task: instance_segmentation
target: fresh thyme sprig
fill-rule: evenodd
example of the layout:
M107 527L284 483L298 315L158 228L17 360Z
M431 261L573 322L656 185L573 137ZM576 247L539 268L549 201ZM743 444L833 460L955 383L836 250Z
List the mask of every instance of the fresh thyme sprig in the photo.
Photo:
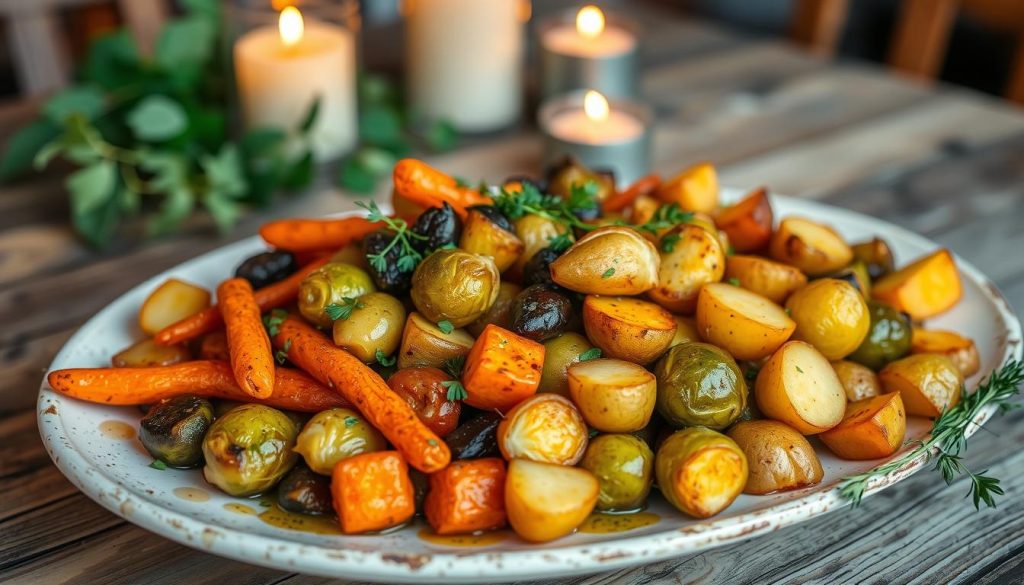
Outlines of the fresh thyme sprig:
M400 272L412 272L416 266L423 258L422 254L413 246L410 239L426 240L427 236L420 235L411 231L406 221L399 218L392 218L384 215L375 202L358 202L355 204L369 211L367 219L372 222L383 222L394 234L392 240L385 248L376 253L367 254L367 258L373 268L379 272L386 272L388 264L387 255L396 245L400 247L400 253L397 260L396 266Z
M514 221L528 214L538 215L569 227L574 227L588 232L599 227L583 222L577 217L576 212L596 209L598 205L596 198L599 186L596 182L588 181L581 185L575 184L570 188L570 194L568 198L541 193L533 184L523 183L521 191L511 192L501 189L498 195L493 197L494 204L509 220Z
M447 390L447 400L452 401L460 401L467 398L468 394L461 382L461 376L465 361L465 356L459 356L448 359L444 363L444 370L454 379L442 382L442 386Z
M1015 360L1008 362L989 376L972 394L963 393L961 400L957 405L944 411L934 422L929 438L913 442L916 446L904 455L890 462L864 473L845 478L840 488L842 496L850 500L857 507L873 479L895 472L923 455L926 461L935 461L935 470L939 471L948 486L960 475L965 473L971 480L969 493L977 510L983 501L987 507L995 507L995 497L1004 494L998 479L984 475L988 470L975 473L966 468L960 456L966 448L966 431L981 411L989 405L997 405L1002 413L1011 408L1011 401L1019 395L1019 388L1024 380L1024 364Z

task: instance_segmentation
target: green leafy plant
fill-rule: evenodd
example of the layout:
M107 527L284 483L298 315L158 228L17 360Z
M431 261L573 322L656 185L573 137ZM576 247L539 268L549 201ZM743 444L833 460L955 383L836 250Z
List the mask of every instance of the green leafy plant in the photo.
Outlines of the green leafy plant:
M101 247L113 237L124 218L145 216L148 236L174 231L198 208L204 208L221 231L232 227L246 205L265 206L276 191L301 189L312 181L313 159L307 136L320 107L314 102L298 128L255 128L237 141L227 140L225 74L217 48L222 39L217 0L185 0L186 15L169 22L161 31L153 56L144 58L127 31L122 30L94 41L78 73L76 84L50 98L41 109L39 118L19 130L11 139L0 163L0 181L9 180L34 168L41 169L59 156L78 168L65 180L71 203L72 224L90 244Z
M898 458L864 473L845 478L840 487L841 495L849 500L855 506L860 503L872 480L900 470L923 456L927 462L935 461L935 470L939 471L947 485L964 473L972 480L968 494L977 510L982 502L988 507L996 507L995 497L1004 494L998 479L986 476L987 470L975 473L966 468L962 460L962 454L966 448L967 432L980 412L990 405L996 405L1002 414L1017 405L1013 402L1019 395L1019 389L1024 380L1024 362L1010 361L994 372L972 393L963 392L961 401L935 419L931 433L926 439L911 442L915 447Z

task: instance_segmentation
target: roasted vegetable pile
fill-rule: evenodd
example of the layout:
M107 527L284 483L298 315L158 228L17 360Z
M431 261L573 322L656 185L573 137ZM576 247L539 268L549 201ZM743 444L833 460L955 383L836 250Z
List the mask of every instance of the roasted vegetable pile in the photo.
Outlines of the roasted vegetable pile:
M702 163L665 182L653 176L618 190L613 177L567 162L543 178L517 178L489 188L472 188L416 160L403 160L394 168L394 216L370 204L365 218L276 221L260 229L271 250L246 259L219 288L215 306L208 290L174 279L157 288L141 307L138 324L149 337L113 356L113 368L62 370L49 375L54 389L78 398L111 404L151 405L139 431L145 449L168 467L202 467L207 481L233 496L275 493L279 507L294 513L335 516L345 534L385 530L421 514L439 536L510 527L526 541L543 542L570 534L594 511L635 512L657 493L684 514L703 519L724 511L740 493L759 495L816 485L825 475L809 435L841 459L886 459L903 446L907 415L935 417L960 401L964 379L979 370L975 343L953 332L924 329L923 321L951 309L962 295L953 255L943 249L897 269L884 239L850 244L831 227L805 217L776 218L764 188L727 207L720 202L714 167Z

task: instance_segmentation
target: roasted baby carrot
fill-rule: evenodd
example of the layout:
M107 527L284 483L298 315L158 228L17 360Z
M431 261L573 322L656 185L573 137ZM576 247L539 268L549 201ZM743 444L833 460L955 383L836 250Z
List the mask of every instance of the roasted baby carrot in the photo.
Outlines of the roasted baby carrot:
M276 368L274 390L268 398L255 399L238 387L229 364L223 361L200 360L167 366L131 368L84 368L56 370L47 375L49 384L59 393L85 401L113 405L137 405L154 403L166 398L186 394L258 403L283 409L304 412L318 412L332 408L348 407L349 403L334 391L322 385L301 371L285 368Z
M210 332L214 331L224 323L219 307L215 305L169 326L158 332L154 337L155 341L162 345L173 345L189 341ZM254 291L254 297L262 313L289 304L297 297L299 286L308 274L327 263L329 259L325 257L308 264L286 279Z
M631 204L641 195L653 193L660 185L662 180L660 176L656 174L650 174L637 180L624 190L613 195L602 203L603 210L607 212L617 212L623 210Z
M343 459L336 464L332 473L331 487L333 503L342 531L347 534L355 534L386 529L404 523L415 514L414 491L406 463L397 451L380 451L357 455Z
M447 201L461 216L465 216L467 206L491 204L491 198L472 188L459 186L454 178L416 159L404 159L395 164L393 171L394 187L397 193L408 200L426 207L437 207Z
M300 319L290 316L278 326L278 332L273 341L276 348L286 352L290 361L324 384L336 390L359 410L367 420L385 436L413 467L429 474L443 468L450 462L450 451L444 442L418 419L416 414L399 395L392 391L378 374L346 351L334 345L328 338Z
M475 460L454 462L444 469L430 476L430 489L424 503L425 515L434 532L440 535L467 534L482 530L490 530L503 527L506 522L504 495L506 475L505 462L499 458L486 458Z
M232 278L223 282L217 289L218 306L220 307L226 330L230 361L237 383L244 391L257 398L265 398L273 393L274 381L274 358L269 337L262 321L261 311L254 297L253 290L249 282L241 278Z
M259 231L262 238L269 244L277 248L293 252L299 252L341 248L350 243L360 239L384 225L379 222L371 222L362 217L350 217L346 218L318 220L314 219L285 219L264 224Z

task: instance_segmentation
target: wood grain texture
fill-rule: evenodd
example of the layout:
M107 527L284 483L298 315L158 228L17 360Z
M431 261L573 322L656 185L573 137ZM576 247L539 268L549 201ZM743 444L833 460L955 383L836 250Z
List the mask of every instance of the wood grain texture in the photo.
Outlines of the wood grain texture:
M901 224L951 247L995 279L1014 306L1024 307L1024 254L1006 253L1024 246L1018 223L1024 218L1024 115L999 103L969 93L908 83L874 68L813 58L781 43L752 40L681 18L667 7L636 11L647 31L642 92L658 114L655 168L666 174L696 160L709 159L719 165L723 185L768 185L773 191L814 197ZM66 199L57 172L0 189L0 346L0 476L0 581L7 583L192 583L311 584L329 581L265 569L214 557L170 542L115 517L78 492L51 463L39 440L32 408L42 371L68 336L94 312L137 283L185 259L252 233L257 224L274 217L321 214L353 208L353 199L327 188L284 201L273 209L253 215L224 239L211 235L200 220L183 234L140 245L123 240L102 255L83 248L66 228ZM1024 412L992 421L971 440L966 464L1003 478L1007 493L999 510L977 512L962 498L967 488L963 479L947 489L934 473L923 472L866 501L858 511L839 511L758 539L634 569L556 581L560 584L647 583L919 583L950 582L1019 583L1024 579L1024 452L1008 446L1024 444ZM455 175L493 180L537 169L541 146L533 132L517 130L429 160ZM0 107L0 136L7 136L27 118L33 104ZM386 185L376 195L384 201Z

